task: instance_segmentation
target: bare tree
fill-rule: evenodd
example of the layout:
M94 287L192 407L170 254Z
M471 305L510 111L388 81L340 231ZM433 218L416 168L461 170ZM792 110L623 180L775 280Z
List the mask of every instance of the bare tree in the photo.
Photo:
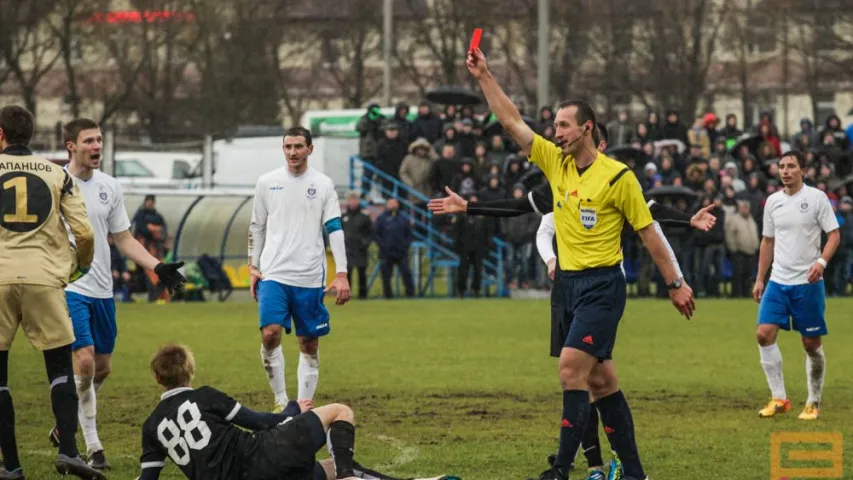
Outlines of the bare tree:
M707 92L709 70L712 64L719 34L732 5L732 0L717 2L710 0L657 0L646 6L640 21L639 37L646 45L635 50L637 63L645 70L642 76L648 83L640 89L653 92L654 103L659 106L680 109L685 115L692 116L696 111L700 100Z
M23 2L0 2L0 54L2 54L7 74L3 74L15 79L20 89L22 98L27 109L36 114L37 100L37 89L43 78L52 68L59 58L56 39L51 35L44 19L56 9L56 2L51 0L30 0Z
M422 95L429 86L442 85L454 85L470 82L470 78L464 73L464 62L467 54L470 38L474 28L491 25L492 30L497 30L499 25L497 12L514 12L518 2L503 0L471 0L464 2L449 0L434 0L426 2L422 0L401 0L399 6L402 16L408 20L398 31L405 31L408 38L406 42L398 42L394 55L401 71L420 91ZM488 53L491 33L486 31L481 48ZM515 8L507 9L504 4L515 4Z
M105 10L108 5L107 0L56 0L57 6L55 13L48 18L49 29L57 41L62 65L64 69L67 89L66 100L71 110L72 116L76 118L81 116L81 104L84 98L82 92L85 87L81 85L86 83L85 73L80 71L79 67L84 64L83 60L93 39L94 27L89 20L94 16L95 12Z
M381 89L381 70L369 66L381 58L382 37L379 28L381 24L381 10L376 8L376 2L369 0L351 0L348 4L349 15L342 17L336 15L324 25L317 38L324 73L329 76L331 85L349 108L358 108L377 95Z

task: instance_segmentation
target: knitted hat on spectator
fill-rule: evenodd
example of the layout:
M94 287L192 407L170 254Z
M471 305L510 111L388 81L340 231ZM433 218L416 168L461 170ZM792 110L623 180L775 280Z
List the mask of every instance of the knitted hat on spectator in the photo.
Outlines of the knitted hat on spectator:
M656 164L652 162L649 162L645 165L644 170L645 171L652 170L652 174L657 173L657 171L658 169Z

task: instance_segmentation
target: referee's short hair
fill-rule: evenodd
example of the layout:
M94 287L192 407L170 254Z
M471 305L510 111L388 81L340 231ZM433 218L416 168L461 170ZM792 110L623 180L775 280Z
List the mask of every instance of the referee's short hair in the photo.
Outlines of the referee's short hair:
M312 146L312 137L311 133L307 128L299 126L289 128L285 133L283 137L294 137L301 136L305 138L306 142L306 146Z
M785 153L780 157L780 159L787 157L794 157L798 164L801 169L805 169L806 163L806 159L805 155L801 152L792 150Z
M558 110L564 108L573 107L577 108L576 119L579 126L587 122L591 121L594 127L597 122L594 110L588 103L582 100L572 100L563 102L558 106Z
M6 106L0 109L0 126L8 144L26 146L30 143L34 134L35 127L33 114L25 108L18 106Z

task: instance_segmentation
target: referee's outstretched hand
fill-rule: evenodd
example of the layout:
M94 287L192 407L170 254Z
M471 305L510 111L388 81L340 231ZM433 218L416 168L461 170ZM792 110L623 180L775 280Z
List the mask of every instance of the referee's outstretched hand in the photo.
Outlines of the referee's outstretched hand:
M690 320L696 308L694 295L691 287L685 282L683 282L681 288L668 290L673 304L681 314Z
M463 213L467 211L467 201L462 198L448 187L444 187L448 196L443 198L431 199L428 205L428 209L436 215L446 214Z

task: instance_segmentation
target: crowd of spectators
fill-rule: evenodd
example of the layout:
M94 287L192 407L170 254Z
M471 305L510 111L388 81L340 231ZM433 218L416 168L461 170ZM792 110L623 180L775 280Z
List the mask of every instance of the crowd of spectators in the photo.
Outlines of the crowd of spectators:
M819 129L807 117L800 122L801 130L784 140L770 113L763 113L755 126L744 127L735 114L726 115L724 123L713 113L705 113L685 122L676 111L668 111L661 119L654 111L637 120L624 110L606 124L609 138L608 154L633 168L647 195L689 213L715 202L718 221L712 232L704 233L685 228L664 229L687 279L699 296L749 296L756 269L764 203L769 195L780 189L777 161L787 148L806 152L806 183L826 192L841 225L841 246L824 274L829 295L845 295L850 278L853 249L853 124L845 130L839 117L832 114ZM375 184L386 199L404 194L415 210L402 211L399 202L389 202L389 211L382 214L408 221L376 220L376 226L394 234L382 241L377 240L384 278L390 278L394 264L406 278L412 277L406 262L408 246L418 233L411 220L424 207L425 199L443 196L446 185L470 201L522 196L544 180L536 166L517 155L517 149L490 115L476 112L472 106L448 106L439 112L427 101L421 102L414 120L409 120L408 105L398 104L392 118L383 118L377 105L370 105L358 124L360 157L394 181L365 172L360 198L369 199ZM534 213L504 220L463 216L438 219L433 224L453 238L461 263L455 287L456 295L479 295L482 276L495 274L484 270L483 261L495 235L508 243L504 260L508 287L549 289L548 278L534 246L539 219ZM627 276L639 296L666 295L664 288L651 288L659 280L652 262L633 233L626 231L624 238ZM530 125L545 138L553 138L553 109L544 106ZM415 193L406 193L393 185L405 184ZM352 209L358 209L358 193L351 200ZM406 294L412 295L411 280L406 281Z

